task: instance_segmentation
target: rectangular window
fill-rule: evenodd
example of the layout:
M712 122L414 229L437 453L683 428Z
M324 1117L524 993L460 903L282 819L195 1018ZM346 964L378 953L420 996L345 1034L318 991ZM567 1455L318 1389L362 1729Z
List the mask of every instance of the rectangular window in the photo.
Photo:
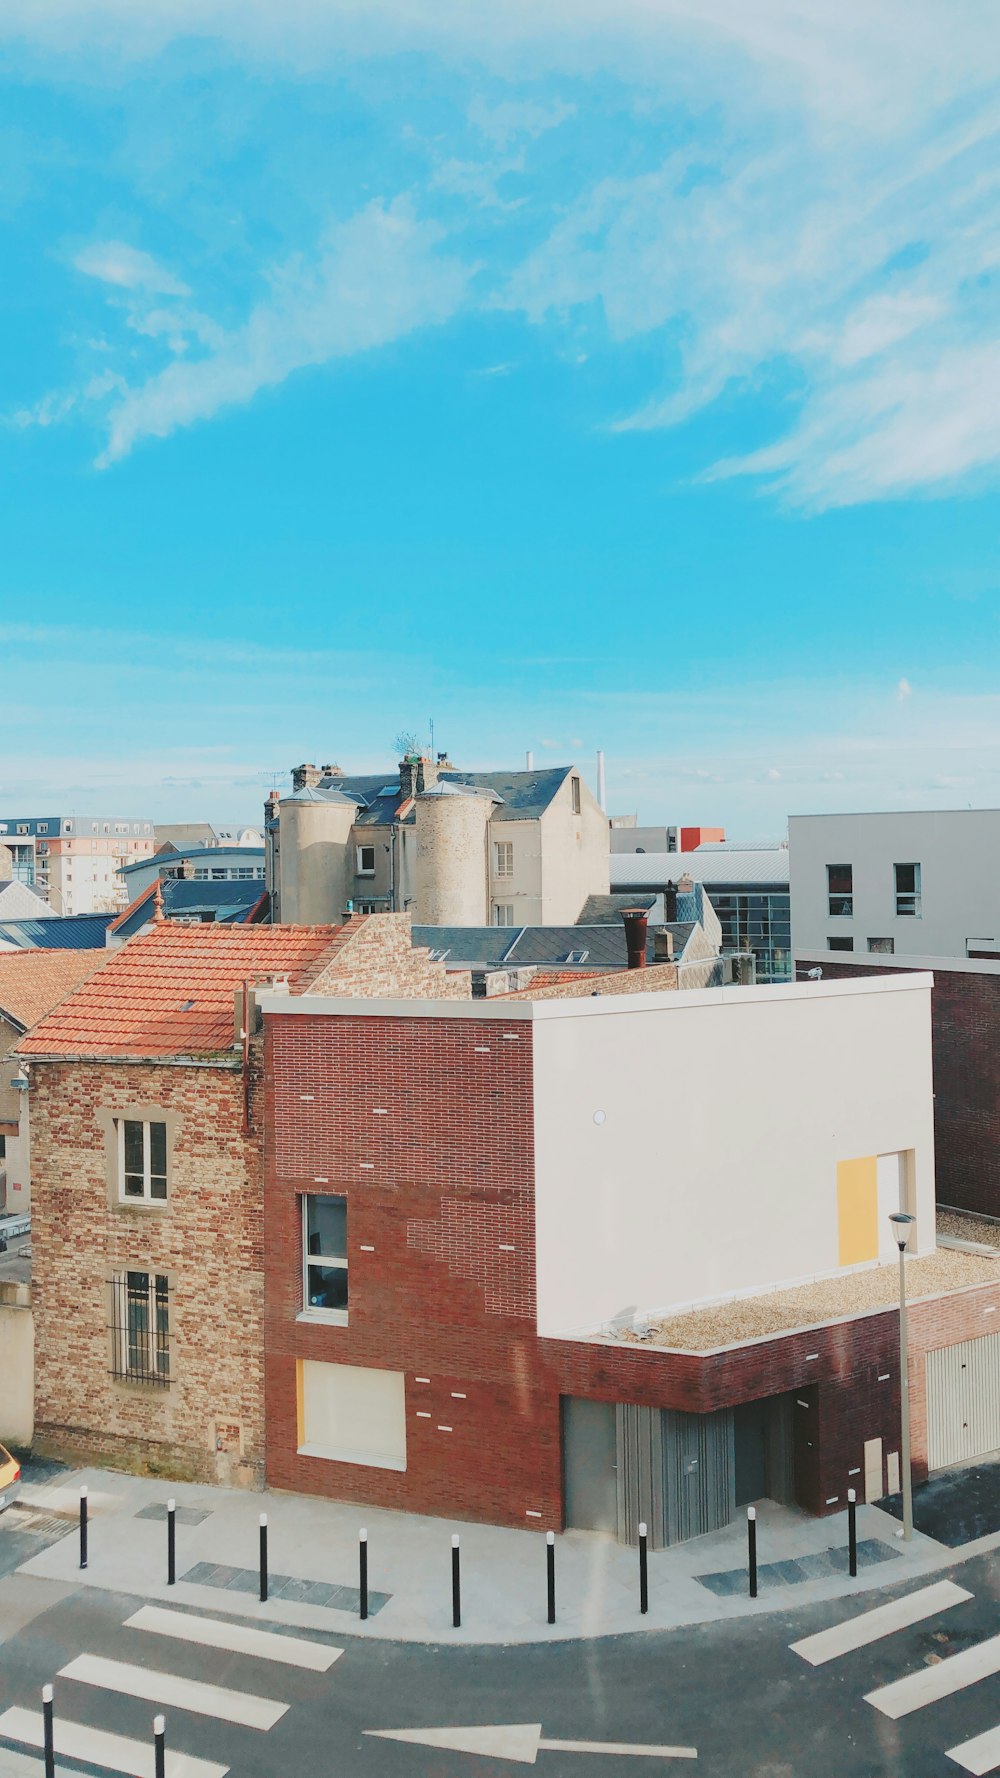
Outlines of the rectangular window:
M827 866L828 900L828 912L831 917L851 917L853 913L853 867L849 864L833 864Z
M164 1275L130 1270L112 1277L111 1283L112 1375L123 1380L160 1386L169 1384L169 1295L168 1278Z
M966 955L967 959L996 960L1000 961L1000 940L993 938L966 938Z
M494 861L495 877L500 878L509 878L513 876L513 841L496 841L494 845Z
M303 1234L304 1308L307 1312L331 1316L346 1322L348 1306L347 1203L345 1197L309 1194L302 1198Z
M297 1366L298 1448L302 1453L316 1457L400 1471L406 1470L405 1380L403 1373L300 1359Z
M867 942L868 953L885 954L892 954L894 950L894 939L890 937L868 937Z
M897 917L921 917L921 864L894 864L896 912Z
M161 1201L167 1198L166 1126L163 1122L117 1118L119 1191L122 1199L132 1201Z
M829 951L853 952L854 947L854 941L852 937L829 936L827 942Z
M374 876L375 872L375 845L360 845L356 848L357 858L357 875Z
M581 812L581 782L579 777L574 775L571 779L571 787L572 813L579 815Z
M494 903L494 918L493 923L497 926L505 927L514 925L514 908L512 904L506 904Z

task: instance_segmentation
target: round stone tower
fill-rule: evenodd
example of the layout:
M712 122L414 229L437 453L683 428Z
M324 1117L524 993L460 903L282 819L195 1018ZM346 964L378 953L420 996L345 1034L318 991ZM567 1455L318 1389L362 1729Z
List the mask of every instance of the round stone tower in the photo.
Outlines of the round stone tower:
M500 801L494 792L442 779L431 789L417 795L415 802L416 830L416 923L428 925L484 925L489 923L489 824L494 806Z

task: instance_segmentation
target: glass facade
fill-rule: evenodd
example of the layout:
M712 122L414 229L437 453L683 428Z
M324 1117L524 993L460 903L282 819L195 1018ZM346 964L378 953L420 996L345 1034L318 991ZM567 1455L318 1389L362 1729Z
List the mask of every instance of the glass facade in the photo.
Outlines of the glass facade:
M790 897L788 889L755 892L747 889L710 890L709 895L721 923L723 953L752 952L756 960L756 980L762 983L789 981L793 978L790 937Z

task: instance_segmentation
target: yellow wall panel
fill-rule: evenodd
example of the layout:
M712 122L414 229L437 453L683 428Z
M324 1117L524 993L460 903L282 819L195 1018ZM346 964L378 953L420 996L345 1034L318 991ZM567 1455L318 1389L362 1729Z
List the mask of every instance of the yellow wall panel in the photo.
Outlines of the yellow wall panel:
M304 1412L303 1360L296 1360L296 1397L297 1419L297 1446L300 1447L305 1443Z
M839 1264L851 1265L877 1259L879 1252L878 1221L877 1157L869 1156L839 1162L837 1167L838 1218L839 1228Z

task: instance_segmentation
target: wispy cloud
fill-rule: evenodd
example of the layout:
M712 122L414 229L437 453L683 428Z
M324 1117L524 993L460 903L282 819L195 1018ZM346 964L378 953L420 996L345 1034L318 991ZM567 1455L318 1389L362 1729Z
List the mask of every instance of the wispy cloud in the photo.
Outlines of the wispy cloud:
M77 253L73 263L83 274L128 291L139 290L150 295L183 296L189 294L188 287L162 266L149 254L120 241L94 242Z

